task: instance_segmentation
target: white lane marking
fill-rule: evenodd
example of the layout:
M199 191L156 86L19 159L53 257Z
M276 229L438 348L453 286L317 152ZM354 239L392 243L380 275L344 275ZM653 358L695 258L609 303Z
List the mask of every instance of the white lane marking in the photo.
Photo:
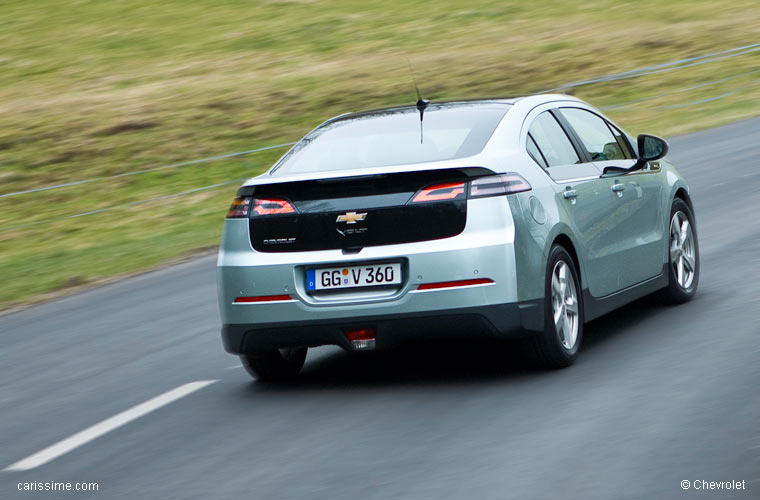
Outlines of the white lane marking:
M3 471L25 471L41 466L113 430L209 385L219 381L217 380L205 380L185 384L130 408L71 436L9 466Z
M242 364L237 364L239 365L230 366L223 369L225 370L230 370L235 369L242 368Z

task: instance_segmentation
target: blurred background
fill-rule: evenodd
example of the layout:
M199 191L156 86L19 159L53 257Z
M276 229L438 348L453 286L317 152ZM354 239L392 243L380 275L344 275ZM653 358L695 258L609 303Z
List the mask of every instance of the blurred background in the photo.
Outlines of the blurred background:
M53 296L202 252L211 252L219 239L224 213L239 183L269 167L286 149L279 147L243 154L234 154L293 142L327 118L343 112L413 103L416 99L409 69L410 62L423 95L431 100L513 96L559 88L599 106L631 133L647 132L669 137L757 115L760 77L760 6L756 0L711 1L521 0L500 1L358 2L344 0L194 1L163 0L122 2L37 0L3 2L0 6L0 310Z

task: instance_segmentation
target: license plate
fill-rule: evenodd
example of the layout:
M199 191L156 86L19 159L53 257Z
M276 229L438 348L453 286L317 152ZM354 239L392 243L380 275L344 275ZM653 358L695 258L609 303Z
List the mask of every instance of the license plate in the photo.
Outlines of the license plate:
M369 287L401 284L401 263L386 263L369 265L314 269L307 269L306 274L306 285L307 291L312 291Z

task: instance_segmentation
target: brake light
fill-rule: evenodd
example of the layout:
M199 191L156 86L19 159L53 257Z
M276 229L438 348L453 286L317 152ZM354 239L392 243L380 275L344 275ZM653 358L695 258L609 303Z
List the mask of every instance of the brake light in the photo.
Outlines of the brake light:
M282 214L295 213L295 209L291 203L283 199L276 199L254 199L254 204L253 211L259 215L269 215Z
M465 198L465 182L451 182L447 183L438 184L424 188L417 193L412 200L413 203L440 201L447 201Z
M529 183L521 176L515 173L508 173L499 175L485 177L474 180L470 183L470 198L478 198L505 195L528 191L532 189Z
M226 216L228 218L244 218L249 216L252 199L251 197L236 197L233 201Z

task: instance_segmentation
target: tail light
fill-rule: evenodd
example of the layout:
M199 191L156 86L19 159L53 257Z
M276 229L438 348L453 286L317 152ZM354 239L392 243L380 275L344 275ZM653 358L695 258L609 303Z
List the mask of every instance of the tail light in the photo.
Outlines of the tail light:
M470 183L470 189L469 198L479 198L505 195L528 191L532 189L529 183L521 176L515 173L508 173L499 175L485 177L474 180Z
M295 209L291 203L284 199L275 198L269 199L259 199L248 196L244 197L238 197L234 199L227 214L227 218L246 218L250 216L256 216L282 214L295 213Z
M253 199L253 216L284 214L295 213L295 209L289 201L282 199L273 198L271 199Z
M252 197L238 197L233 200L226 217L229 218L247 218L250 213L250 209L252 201Z
M430 202L437 201L451 201L465 198L465 182L450 182L433 185L420 190L416 194L412 199L412 203Z

